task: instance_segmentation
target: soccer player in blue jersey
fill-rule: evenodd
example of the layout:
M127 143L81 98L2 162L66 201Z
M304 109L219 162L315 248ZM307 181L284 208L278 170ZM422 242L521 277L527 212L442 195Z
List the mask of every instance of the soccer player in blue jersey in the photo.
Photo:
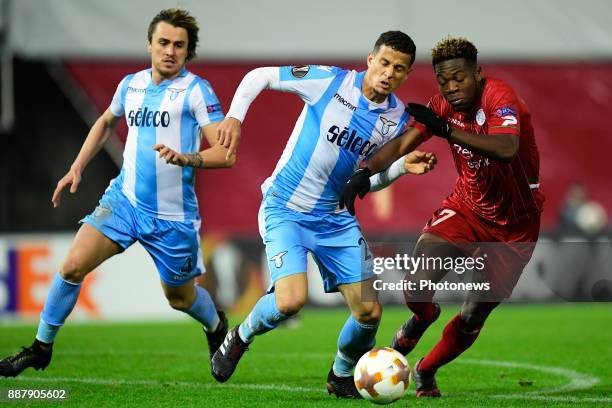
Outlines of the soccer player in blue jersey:
M110 106L93 125L76 159L68 172L58 183L52 198L53 207L59 206L62 191L69 186L71 194L77 191L83 170L110 136L116 123L125 115L129 130L124 152L124 162L119 176L111 181L98 206L91 214L85 217L66 258L53 281L43 309L34 343L17 354L0 361L0 376L16 376L28 367L44 370L49 364L56 335L75 305L84 277L105 260L122 252L136 241L141 243L153 259L159 273L162 287L171 307L186 313L202 324L212 356L227 333L227 320L223 312L217 310L207 291L194 281L204 270L199 242L200 220L194 186L195 168L232 167L235 155L226 156L228 149L217 143L217 126L224 117L218 100L209 83L186 70L185 63L194 57L198 38L198 26L194 17L181 9L167 9L162 11L149 23L148 36L152 67L125 77L120 83ZM201 135L213 146L199 152Z
M318 265L327 292L340 291L352 312L338 338L338 351L327 380L328 391L338 397L359 398L352 376L353 369L359 357L373 346L382 310L371 287L372 268L370 252L355 217L338 207L339 192L361 162L386 142L402 134L408 119L403 103L392 93L406 80L414 60L415 46L410 36L398 31L392 31L381 34L367 60L368 71L360 72L325 66L295 66L259 68L248 73L238 87L226 119L220 126L220 142L235 149L241 126L251 103L264 88L296 93L306 103L273 174L262 184L263 200L259 215L260 231L265 244L272 284L269 292L260 299L244 322L230 331L212 360L213 376L220 382L227 381L255 336L269 331L301 309L307 300L306 256L309 251ZM432 167L434 159L432 154L416 152L408 158L411 173L422 174Z

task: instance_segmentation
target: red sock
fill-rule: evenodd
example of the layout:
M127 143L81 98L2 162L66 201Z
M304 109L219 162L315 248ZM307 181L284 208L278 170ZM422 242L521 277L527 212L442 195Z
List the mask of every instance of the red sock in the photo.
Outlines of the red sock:
M442 337L432 350L431 350L419 364L419 371L434 372L440 367L448 363L460 355L472 345L478 336L482 326L472 331L467 331L459 313L445 326Z
M407 302L408 307L414 314L418 322L424 321L429 322L433 321L435 314L436 310L432 302Z

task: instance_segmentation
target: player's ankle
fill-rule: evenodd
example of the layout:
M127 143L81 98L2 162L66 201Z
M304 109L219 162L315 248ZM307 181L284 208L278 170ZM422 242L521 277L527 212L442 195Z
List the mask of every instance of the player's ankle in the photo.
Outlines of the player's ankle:
M43 351L46 352L52 349L54 343L53 342L49 343L45 342L42 341L37 338L36 337L33 343L33 347L34 347Z
M250 339L244 334L242 329L242 325L241 324L238 328L237 333L238 331L238 339L243 343L246 345L250 344L254 339L255 338L250 338Z

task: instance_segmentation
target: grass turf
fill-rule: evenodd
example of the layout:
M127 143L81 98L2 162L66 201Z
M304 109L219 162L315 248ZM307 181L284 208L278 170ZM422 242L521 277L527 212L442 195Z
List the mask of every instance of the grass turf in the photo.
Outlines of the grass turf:
M98 407L105 406L239 406L262 407L335 406L368 406L369 402L338 400L325 392L325 379L336 350L336 337L349 313L344 310L304 309L296 329L282 327L257 339L245 355L232 379L226 384L216 384L209 373L208 355L203 334L196 323L177 317L177 323L120 323L68 324L60 332L51 365L44 371L28 370L16 379L0 379L0 390L15 389L68 389L69 399L58 404ZM440 370L436 378L444 397L436 400L415 399L413 387L396 405L425 406L598 406L612 404L612 304L561 304L557 305L503 305L494 311L474 346L456 360ZM35 325L0 324L0 352L2 356L14 353L20 345L30 344L35 332ZM443 305L443 315L427 332L408 360L412 364L432 347L438 339L445 324L458 310L457 305ZM387 346L394 332L409 314L407 309L387 307L377 338L377 346ZM20 401L17 406L28 406L28 402ZM231 323L239 323L236 316Z

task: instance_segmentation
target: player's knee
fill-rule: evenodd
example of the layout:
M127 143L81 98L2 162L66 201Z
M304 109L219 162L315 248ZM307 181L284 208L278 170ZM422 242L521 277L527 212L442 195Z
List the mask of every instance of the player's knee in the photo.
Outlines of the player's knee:
M296 296L286 295L276 295L276 303L277 307L281 313L287 316L291 316L296 314L302 309L306 302L306 297L297 295Z
M479 306L478 304L474 305L470 305L468 304L463 307L460 314L461 320L465 327L469 330L478 330L482 328L492 308Z
M481 328L484 323L484 319L476 313L470 312L461 312L461 320L464 326L469 329L474 330Z
M363 324L378 324L382 316L382 307L379 303L375 302L365 302L360 305L358 309L353 311L353 315L356 320Z
M64 280L74 283L81 283L89 271L86 268L85 264L82 259L77 256L71 256L69 255L64 261L60 270L60 274Z

